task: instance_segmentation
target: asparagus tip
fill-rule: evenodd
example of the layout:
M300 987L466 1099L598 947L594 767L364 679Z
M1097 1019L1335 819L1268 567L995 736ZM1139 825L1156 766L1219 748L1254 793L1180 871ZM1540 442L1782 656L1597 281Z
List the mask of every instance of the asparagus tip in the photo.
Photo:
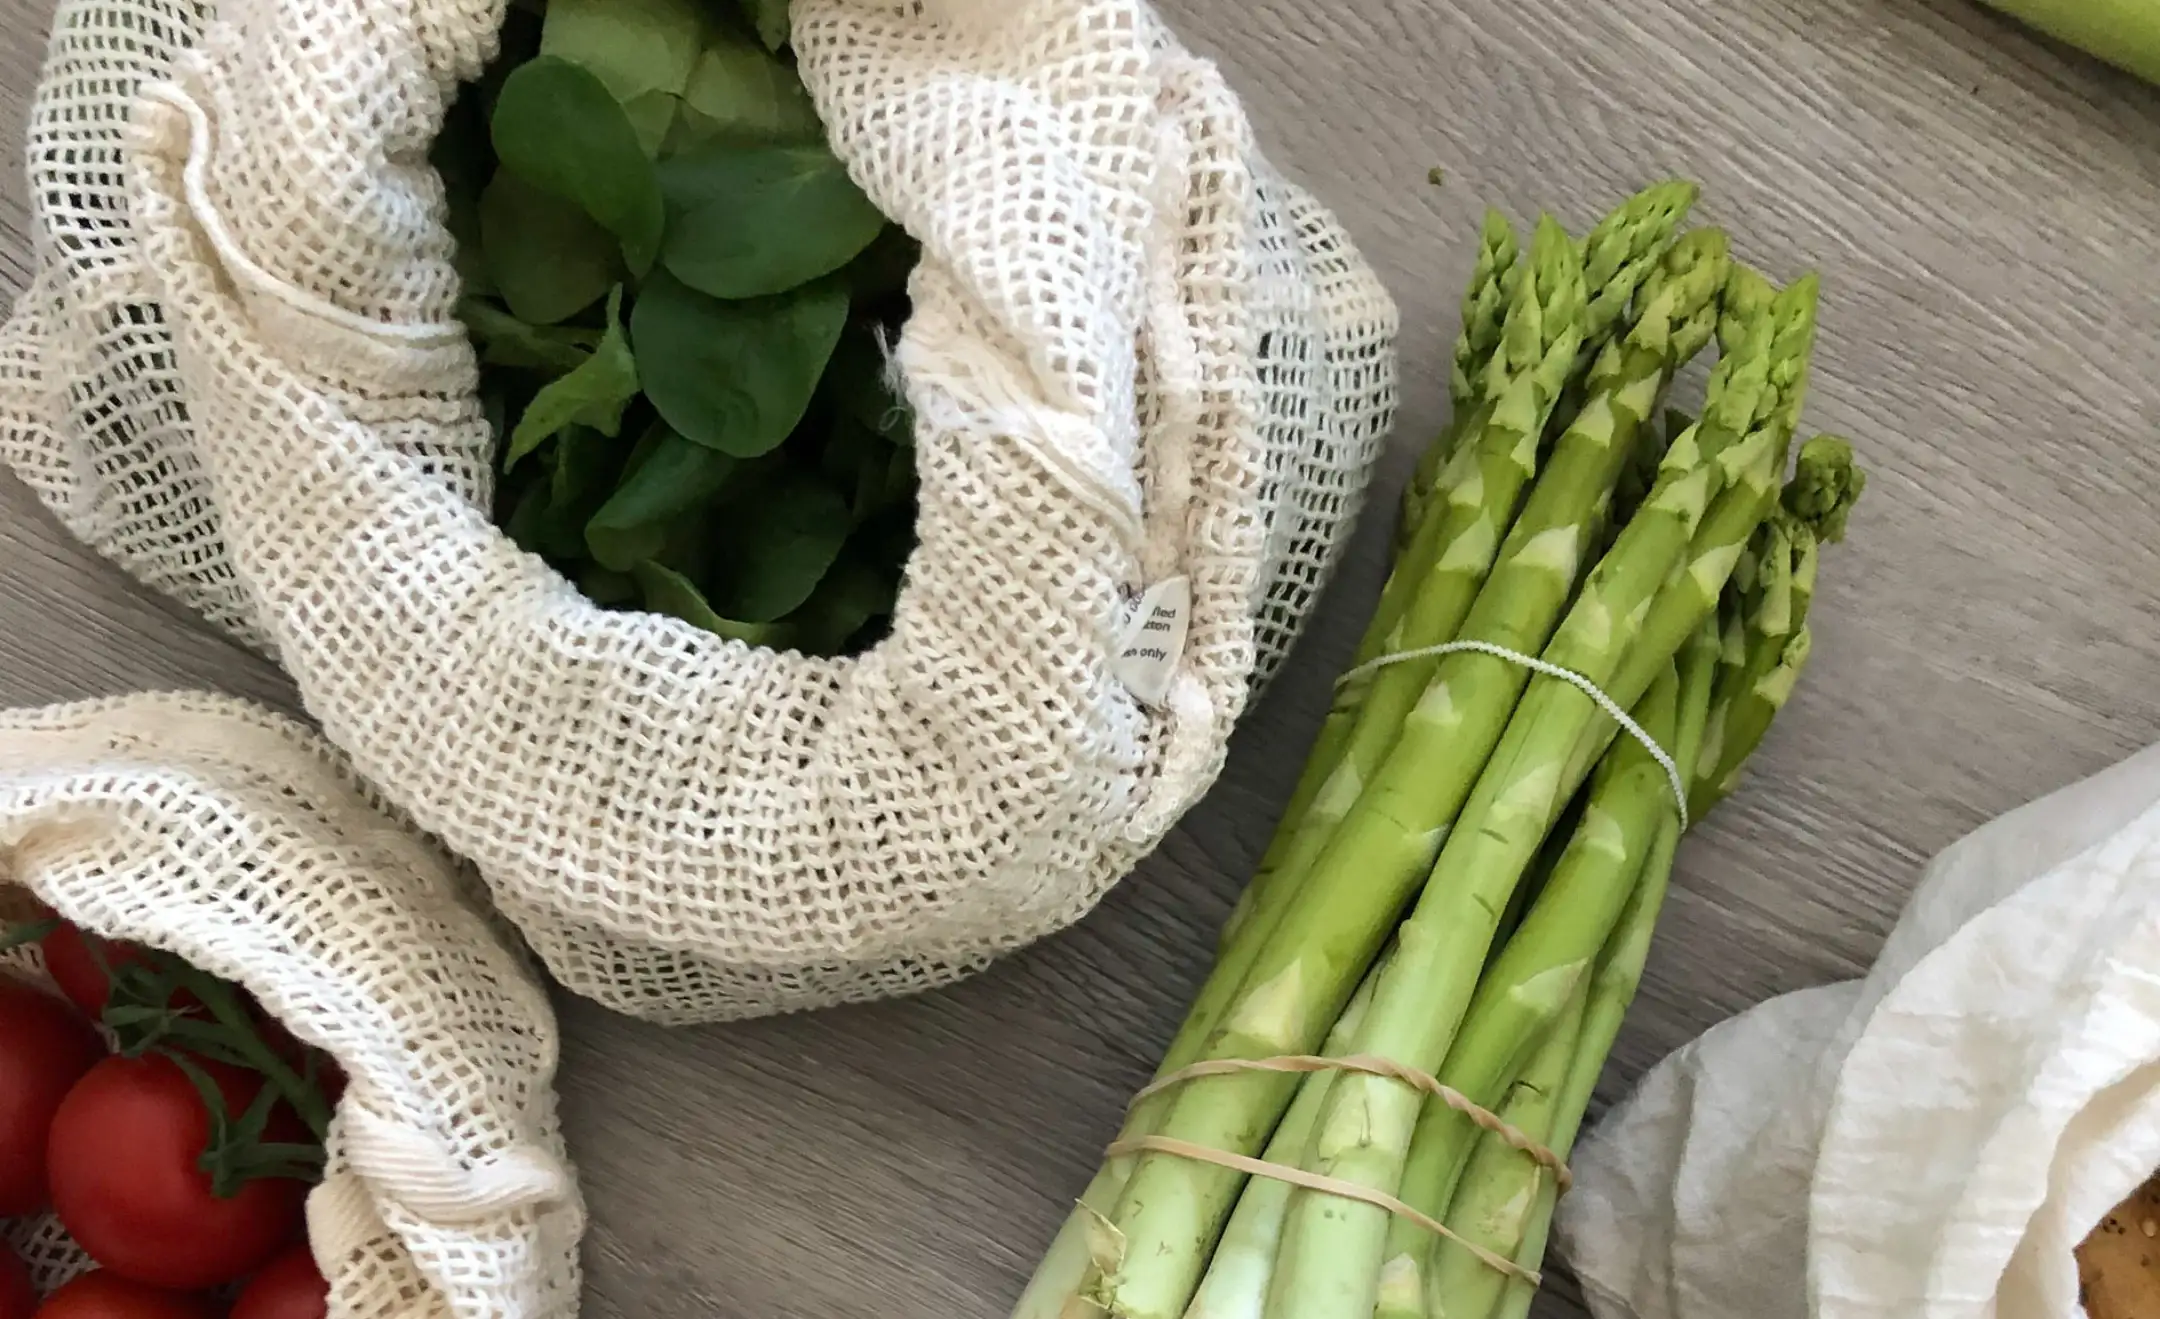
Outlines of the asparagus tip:
M1809 527L1819 541L1834 544L1843 540L1851 511L1867 487L1866 472L1857 464L1851 442L1841 437L1821 434L1803 443L1794 474L1784 490L1782 502L1787 511Z

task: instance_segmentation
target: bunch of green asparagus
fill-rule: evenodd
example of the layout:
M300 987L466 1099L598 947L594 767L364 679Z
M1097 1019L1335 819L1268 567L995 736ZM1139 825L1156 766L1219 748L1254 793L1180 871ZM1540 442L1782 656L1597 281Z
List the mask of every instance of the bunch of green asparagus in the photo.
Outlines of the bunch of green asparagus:
M1394 569L1276 835L1223 937L1217 962L1161 1066L1022 1298L1015 1319L1486 1319L1527 1314L1572 1141L1640 976L1683 830L1732 790L1807 661L1819 546L1839 539L1863 481L1845 441L1817 436L1792 455L1809 369L1818 285L1811 276L1781 289L1733 259L1724 232L1682 229L1697 190L1672 181L1635 195L1579 241L1545 217L1526 246L1499 215L1487 217L1452 371L1453 419L1412 480ZM1668 405L1676 374L1714 341L1719 348L1697 421Z

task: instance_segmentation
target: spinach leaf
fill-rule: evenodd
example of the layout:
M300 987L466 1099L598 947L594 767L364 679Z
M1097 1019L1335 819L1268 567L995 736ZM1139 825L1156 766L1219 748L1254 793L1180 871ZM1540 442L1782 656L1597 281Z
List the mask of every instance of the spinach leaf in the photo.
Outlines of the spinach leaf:
M796 71L753 41L723 29L711 33L684 89L681 119L667 149L668 155L713 140L815 143L824 141L823 125Z
M727 619L718 614L689 579L662 565L648 561L637 565L632 572L647 610L680 619L715 635L756 645L776 645L785 629L768 624L746 624Z
M506 170L498 172L482 194L479 205L480 251L493 284L518 318L534 324L553 324L584 309L600 298L618 278L615 241L575 205L538 189Z
M888 223L825 146L745 145L721 141L671 158L660 165L659 176L671 213L660 258L669 272L688 286L721 298L744 299L784 292L846 266L878 237Z
M666 274L657 272L642 290L631 315L630 333L645 390L662 417L685 439L737 457L756 457L780 445L801 421L845 323L848 305L845 287L834 281L822 281L781 296L727 303L692 290Z
M593 558L607 567L627 571L640 561L658 556L666 544L668 523L687 512L708 505L735 472L740 460L683 439L663 422L656 422L634 450L621 483L585 528L585 541Z
M574 371L588 359L603 337L600 330L555 325L537 326L524 322L488 300L469 296L461 301L456 312L480 348L480 360L486 364L548 371L556 373Z
M519 547L530 554L544 555L551 487L548 481L531 481L520 493L503 525L506 532Z
M892 569L880 564L852 543L791 621L799 630L802 648L808 653L832 655L846 652L850 640L863 631L872 619L891 613L896 599L897 585Z
M864 469L875 469L882 474L888 447L874 432L843 415L835 420L820 459L820 471L840 489L855 488Z
M504 167L541 189L576 204L618 239L631 272L643 275L656 256L665 221L665 207L651 163L626 112L596 75L562 58L542 55L517 68L506 79L497 100L491 125L494 145Z
M789 0L741 0L744 12L754 25L760 38L770 50L777 52L788 42L790 35Z
M847 277L859 305L882 304L901 298L906 292L909 279L921 256L920 245L898 225L889 225L870 246L849 265Z
M548 0L540 53L568 60L593 73L624 108L647 155L654 155L674 121L677 101L686 88L703 43L705 18L696 0Z
M621 290L619 286L608 296L608 327L596 351L576 369L543 386L516 423L504 461L505 471L549 438L576 424L590 427L611 438L619 433L623 411L639 391L637 366L620 324Z
M628 605L640 597L636 579L627 573L589 564L578 576L578 590L591 601L604 607Z
M562 430L553 449L544 545L549 558L573 563L586 555L585 525L608 498L622 467L623 451L617 442L586 426L572 425Z
M896 394L888 379L888 359L875 331L865 324L851 326L837 347L827 369L824 385L841 413L896 445L913 444L914 417L907 402Z
M839 556L851 524L847 502L828 483L807 472L780 472L746 496L731 501L722 524L717 571L726 580L715 595L723 611L731 617L752 622L779 621L804 605Z

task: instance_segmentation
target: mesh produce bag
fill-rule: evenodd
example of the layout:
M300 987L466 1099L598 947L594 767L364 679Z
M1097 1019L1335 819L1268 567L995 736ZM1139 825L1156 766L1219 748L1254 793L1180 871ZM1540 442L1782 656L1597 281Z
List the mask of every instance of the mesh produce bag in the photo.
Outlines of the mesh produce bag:
M738 1016L924 989L1082 916L1210 784L1249 690L1277 664L1335 561L1393 407L1393 305L1327 213L1269 169L1214 67L1183 52L1139 0L916 4L796 0L792 43L838 154L870 197L923 245L896 359L917 421L918 539L887 640L855 659L821 660L728 642L666 617L604 612L490 525L492 440L460 323L441 185L424 160L449 98L492 55L500 5L427 0L63 0L30 131L38 270L0 351L0 451L78 535L282 660L328 734L387 797L476 865L501 909L570 989L662 1021ZM1166 656L1136 642L1136 617L1163 625Z
M335 1319L410 1319L448 1315L533 1319L576 1314L583 1208L559 1135L552 1084L558 1049L553 1015L536 979L460 893L456 874L440 856L371 805L322 742L291 723L226 698L150 696L0 715L0 917L29 915L33 896L93 932L161 948L246 989L299 1039L334 1056L350 1080L330 1127L326 1177L307 1202L310 1245L331 1286ZM8 1234L45 1290L88 1265L49 1218L10 1225ZM0 955L0 974L38 977L35 945Z

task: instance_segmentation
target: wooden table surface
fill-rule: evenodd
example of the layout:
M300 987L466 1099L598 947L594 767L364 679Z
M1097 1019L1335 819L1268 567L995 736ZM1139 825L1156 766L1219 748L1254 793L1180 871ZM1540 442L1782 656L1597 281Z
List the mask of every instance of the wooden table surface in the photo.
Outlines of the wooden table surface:
M1691 839L1645 991L1606 1083L1608 1096L1672 1046L1764 996L1856 972L1877 948L1926 856L1988 816L2104 765L2160 735L2160 444L2160 96L1956 0L1334 0L1165 0L1175 25L1228 66L1275 157L1337 207L1402 300L1407 406L1380 488L1391 497L1416 442L1440 421L1444 356L1481 206L1552 210L1577 227L1633 186L1671 172L1706 184L1705 217L1735 230L1742 255L1784 278L1814 265L1827 277L1811 422L1855 437L1876 479L1852 536L1826 568L1815 662L1749 787ZM1204 972L1211 935L1256 856L1374 591L1384 555L1376 517L1284 677L1250 715L1220 786L1150 861L1083 926L955 990L900 1004L726 1028L664 1032L565 1001L567 1117L591 1210L588 1317L1001 1317ZM0 703L41 703L145 687L209 686L294 705L276 672L71 544L20 487L0 479ZM49 0L0 0L0 137L11 144L0 208L0 285L20 290L28 263L19 143Z

